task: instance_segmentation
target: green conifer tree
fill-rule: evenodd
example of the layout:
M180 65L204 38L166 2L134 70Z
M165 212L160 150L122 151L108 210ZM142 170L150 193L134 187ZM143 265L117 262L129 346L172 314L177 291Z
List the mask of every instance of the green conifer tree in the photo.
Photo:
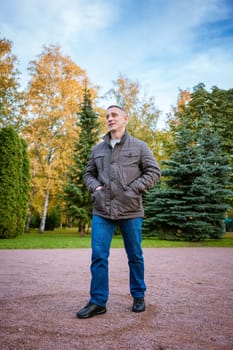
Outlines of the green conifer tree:
M91 196L86 187L84 180L84 172L93 147L97 143L99 136L99 127L98 116L93 109L90 93L85 87L83 97L83 101L79 115L78 124L80 128L80 133L79 138L74 148L73 155L73 164L70 168L66 185L64 187L64 193L63 198L67 203L68 208L67 210L67 214L72 220L76 219L80 236L83 236L90 220L91 212Z
M24 139L20 138L19 140L20 144L20 150L19 173L19 186L18 209L17 211L18 215L18 221L17 228L18 234L22 234L23 233L25 229L25 224L27 215L27 211L29 202L30 195L29 197L30 187L30 166L28 153L27 148L27 144Z
M227 207L226 200L229 193L225 188L228 180L229 168L227 157L222 154L220 137L214 130L210 115L210 105L202 86L198 86L194 91L192 98L192 103L184 107L179 116L179 122L173 128L173 132L176 149L168 161L163 163L167 166L163 171L163 176L165 176L165 181L158 187L152 189L145 198L145 209L146 217L144 221L144 230L145 234L154 234L166 239L183 239L193 241L208 238L219 238L224 232L224 218Z
M19 146L18 137L13 128L14 127L5 127L0 130L0 238L6 238L13 237L17 236L16 229L17 231L17 211L18 177L18 150Z
M25 143L18 135L12 126L8 126L0 129L0 238L11 238L23 233L26 215L26 210L28 201L29 187L29 165L27 152Z
M233 89L225 90L220 89L215 86L209 94L209 98L212 102L214 113L211 114L212 119L215 128L221 136L222 144L222 150L228 157L230 167L233 169ZM229 184L228 187L232 192L232 195L230 196L228 201L231 207L227 214L231 217L233 217L233 171L231 171Z

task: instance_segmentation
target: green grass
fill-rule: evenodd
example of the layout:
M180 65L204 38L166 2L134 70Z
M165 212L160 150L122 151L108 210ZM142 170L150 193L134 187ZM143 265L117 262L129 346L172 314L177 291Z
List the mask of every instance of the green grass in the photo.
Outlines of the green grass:
M67 229L59 230L52 231L48 231L42 234L38 233L35 230L31 233L22 235L12 239L0 239L0 249L48 249L79 248L90 248L91 244L91 240L90 236L79 237L75 229ZM157 248L188 247L233 247L233 234L229 233L222 238L218 240L208 240L197 242L174 241L170 241L154 239L143 239L142 247L147 248ZM122 248L123 244L122 237L120 236L114 236L111 247L116 248Z

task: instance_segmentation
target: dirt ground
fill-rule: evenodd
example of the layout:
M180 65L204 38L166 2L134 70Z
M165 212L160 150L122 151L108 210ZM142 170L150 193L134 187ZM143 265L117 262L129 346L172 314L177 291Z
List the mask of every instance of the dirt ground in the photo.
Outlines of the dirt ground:
M137 314L131 312L132 299L129 293L127 260L123 249L112 249L110 259L110 296L106 314L84 320L76 319L75 313L88 302L89 293L90 272L89 274L90 249L32 250L0 250L0 350L71 350L75 349L86 350L92 349L97 350L143 350L196 350L200 349L207 350L233 349L233 248L152 248L144 250L147 288L146 299L147 310L143 313Z

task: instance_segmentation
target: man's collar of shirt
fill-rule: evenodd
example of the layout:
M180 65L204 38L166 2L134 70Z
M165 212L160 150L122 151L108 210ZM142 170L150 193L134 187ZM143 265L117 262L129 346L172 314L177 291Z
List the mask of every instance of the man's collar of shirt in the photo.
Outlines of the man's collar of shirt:
M111 137L111 133L109 132L103 136L103 140L109 144L110 146L111 144L111 139L112 141ZM127 137L128 137L128 133L126 130L123 136L119 142L120 143L124 143Z

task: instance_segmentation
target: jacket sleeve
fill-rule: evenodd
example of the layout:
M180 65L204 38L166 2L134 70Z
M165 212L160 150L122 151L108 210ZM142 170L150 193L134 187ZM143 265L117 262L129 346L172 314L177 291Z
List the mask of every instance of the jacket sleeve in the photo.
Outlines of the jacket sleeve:
M161 173L160 168L151 151L145 143L143 143L142 146L141 151L140 164L139 164L141 171L141 176L128 185L137 193L140 193L145 192L155 185L155 184L159 182L161 175Z
M98 186L101 186L101 184L98 180L98 173L96 165L94 159L94 152L92 152L90 159L87 164L84 175L84 180L87 187L89 191L93 193Z

